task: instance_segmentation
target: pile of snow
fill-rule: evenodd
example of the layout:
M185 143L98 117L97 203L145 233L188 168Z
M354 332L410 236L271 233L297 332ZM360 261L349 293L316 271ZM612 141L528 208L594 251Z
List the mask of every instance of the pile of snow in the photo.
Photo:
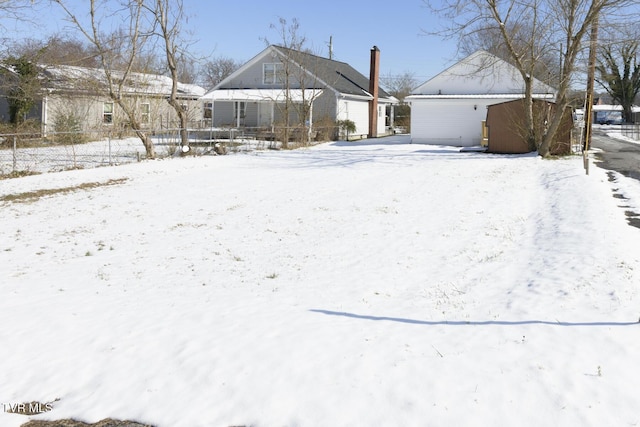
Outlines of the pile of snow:
M0 402L5 408L20 402L53 402L51 411L31 417L0 411L0 426L16 427L30 419L77 418L91 423L108 417L135 420L161 427L233 426L461 426L465 425L572 426L634 425L640 423L639 315L640 230L629 226L604 170L594 167L585 176L581 156L545 161L534 155L506 156L458 152L450 148L407 144L406 135L357 143L330 143L296 151L152 161L110 168L72 171L1 181L0 278ZM640 200L639 183L619 175L630 199Z

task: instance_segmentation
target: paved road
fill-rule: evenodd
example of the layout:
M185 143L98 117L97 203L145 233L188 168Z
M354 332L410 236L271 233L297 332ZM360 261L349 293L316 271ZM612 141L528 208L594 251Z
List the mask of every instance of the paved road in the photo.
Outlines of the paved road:
M603 132L593 131L591 147L601 149L603 151L595 155L597 156L599 166L608 170L614 170L628 177L640 180L640 144L629 143L608 137Z
M594 131L591 146L603 151L596 153L597 165L600 167L618 172L628 177L640 180L640 144L629 143L611 138L607 136L602 132ZM629 224L640 229L640 213L629 210L624 210ZM621 199L621 208L629 208L624 202L625 196L614 192L614 197ZM609 178L613 180L613 175Z

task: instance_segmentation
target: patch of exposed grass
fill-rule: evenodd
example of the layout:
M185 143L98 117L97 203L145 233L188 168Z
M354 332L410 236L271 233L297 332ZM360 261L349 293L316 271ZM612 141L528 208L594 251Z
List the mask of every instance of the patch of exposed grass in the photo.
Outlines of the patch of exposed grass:
M52 189L43 189L34 191L15 194L11 194L0 197L0 202L34 202L42 197L59 194L65 194L80 190L87 190L100 187L121 184L127 181L129 178L120 178L118 179L112 179L105 182L93 182L80 184L75 186Z
M40 172L36 172L25 170L21 171L15 171L8 173L4 174L0 174L0 180L5 179L19 178L21 177L40 174Z

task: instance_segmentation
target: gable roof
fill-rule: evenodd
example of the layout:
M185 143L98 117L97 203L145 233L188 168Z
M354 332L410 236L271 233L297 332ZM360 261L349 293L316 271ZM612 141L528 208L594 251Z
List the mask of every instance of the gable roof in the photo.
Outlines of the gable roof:
M369 79L345 62L337 61L312 54L275 45L270 45L258 55L246 63L212 89L205 97L209 96L213 91L223 89L254 89L254 87L233 87L232 83L237 76L241 74L268 55L273 54L277 55L282 61L289 60L299 67L305 70L312 78L308 83L310 87L304 89L331 89L340 94L357 96L372 97L369 91ZM380 87L379 92L379 98L393 100L392 96Z
M463 59L424 83L412 91L412 95L436 95L449 96L472 95L512 95L524 93L524 84L522 76L516 67L488 52L480 50ZM534 77L533 86L534 94L555 94L555 89Z

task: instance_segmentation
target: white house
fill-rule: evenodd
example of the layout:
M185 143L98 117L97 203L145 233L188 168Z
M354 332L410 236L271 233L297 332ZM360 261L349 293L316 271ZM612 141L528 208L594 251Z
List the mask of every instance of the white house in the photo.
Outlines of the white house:
M482 123L486 118L487 106L524 97L524 82L522 76L515 67L503 60L485 51L477 51L419 86L405 99L411 104L411 142L416 143L461 146L480 146L482 138ZM534 98L555 99L555 89L548 85L534 78Z
M278 46L270 45L203 96L205 116L213 127L251 128L255 129L272 130L285 122L285 104L290 118L290 126L304 123L305 129L342 120L349 120L355 123L356 129L350 136L384 135L387 131L385 116L387 106L397 103L396 99L377 86L377 79L368 78L346 63ZM372 52L372 65L374 53L379 63L379 51L376 47ZM376 114L374 129L370 129L372 114ZM375 81L375 87L370 86Z

